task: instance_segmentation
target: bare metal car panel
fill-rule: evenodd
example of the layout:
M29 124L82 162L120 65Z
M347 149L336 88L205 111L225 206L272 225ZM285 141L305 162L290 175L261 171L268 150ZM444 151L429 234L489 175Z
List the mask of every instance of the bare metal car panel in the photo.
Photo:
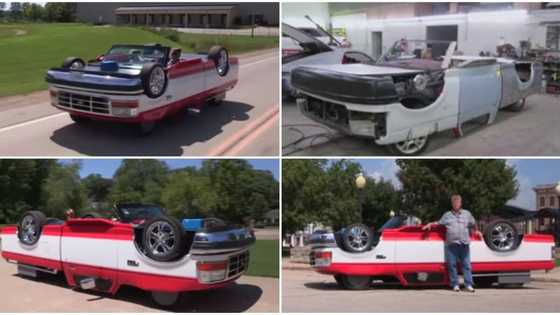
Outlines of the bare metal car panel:
M486 64L486 65L461 68L459 72L459 98L458 102L459 106L458 127L460 127L463 123L487 114L489 115L492 122L498 110L501 94L501 88L500 65L497 63Z

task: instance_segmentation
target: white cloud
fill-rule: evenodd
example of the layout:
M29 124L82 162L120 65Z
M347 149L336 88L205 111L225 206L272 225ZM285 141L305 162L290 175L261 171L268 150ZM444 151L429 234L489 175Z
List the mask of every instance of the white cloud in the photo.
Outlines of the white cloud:
M398 168L394 159L386 159L382 161L382 162L380 167L376 167L372 169L365 169L366 175L373 178L377 181L383 178L383 179L391 182L395 187L400 188L401 185L396 175Z

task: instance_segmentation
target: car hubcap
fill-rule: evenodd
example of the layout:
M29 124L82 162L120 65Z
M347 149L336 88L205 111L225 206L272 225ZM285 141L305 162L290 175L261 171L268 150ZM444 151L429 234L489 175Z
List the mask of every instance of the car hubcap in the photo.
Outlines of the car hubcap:
M217 70L220 75L223 75L225 72L227 67L227 63L228 59L227 54L225 50L220 51L220 55L218 61L218 66Z
M70 69L74 70L81 69L85 66L84 65L82 62L78 61L75 61L71 64Z
M155 68L154 68L150 76L149 85L150 91L154 94L156 95L161 93L164 87L165 83L165 74L162 68L158 67L157 67Z
M166 255L171 252L176 245L176 238L175 234L171 225L166 222L157 221L151 224L148 228L148 233L149 237L148 242L148 249L153 255L158 256L162 256Z
M37 225L33 217L31 216L27 216L23 218L21 227L22 229L22 241L25 243L32 243L36 241L37 237Z
M421 150L425 145L427 141L427 137L418 137L420 138L411 139L400 142L396 144L397 149L401 152L405 154L413 154Z
M512 227L506 224L497 224L492 230L491 237L491 241L497 249L502 250L508 250L512 248L514 243L514 235Z
M362 250L366 248L368 241L368 235L367 231L363 228L359 227L352 227L347 234L348 242L351 247L356 250Z

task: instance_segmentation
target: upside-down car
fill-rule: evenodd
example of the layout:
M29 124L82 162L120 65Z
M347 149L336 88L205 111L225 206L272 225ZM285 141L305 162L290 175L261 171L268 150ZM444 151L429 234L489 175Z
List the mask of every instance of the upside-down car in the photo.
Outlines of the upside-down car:
M88 120L99 120L128 123L135 123L143 135L151 132L156 122L185 108L189 108L197 111L207 102L218 104L225 98L226 92L236 85L238 77L238 58L230 58L226 49L219 46L211 47L208 54L181 53L181 49L154 44L140 45L119 44L113 46L104 54L88 62L76 57L68 57L60 67L48 70L46 77L49 87L52 105L69 113L74 122L79 123Z
M310 241L312 245L311 264L317 272L332 275L340 286L347 289L368 289L373 281L397 282L404 286L448 285L449 279L444 254L445 229L442 225L425 232L410 216L398 215L390 219L379 229L374 232L368 227L362 224L354 224L335 233L326 233L314 234ZM476 287L490 286L496 283L500 285L521 285L530 281L530 270L549 270L555 268L554 255L555 242L551 235L533 234L520 234L513 223L506 220L499 220L491 223L485 228L483 239L472 235L470 249L473 276Z
M498 58L457 55L455 42L409 40L403 39L396 42L376 63L346 64L318 63L299 66L291 71L291 85L295 88L300 111L311 119L349 135L369 138L379 145L387 145L397 155L416 155L425 150L428 145L430 135L437 132L453 129L458 137L462 134L462 126L465 122L484 117L484 123L493 123L499 109L522 110L527 96L540 92L542 77L542 65L534 62L516 61Z
M69 286L86 290L94 290L115 294L121 286L128 285L150 291L153 299L159 305L170 306L178 300L181 292L216 288L225 286L235 281L246 271L249 263L249 247L255 240L253 232L246 228L231 226L218 219L185 219L181 222L166 215L164 210L158 206L138 204L122 204L116 206L113 217L109 219L96 217L90 214L80 218L70 218L65 221L47 217L40 211L30 211L24 214L18 225L4 227L0 232L2 257L8 261L17 264L18 273L35 278L39 273L63 274Z

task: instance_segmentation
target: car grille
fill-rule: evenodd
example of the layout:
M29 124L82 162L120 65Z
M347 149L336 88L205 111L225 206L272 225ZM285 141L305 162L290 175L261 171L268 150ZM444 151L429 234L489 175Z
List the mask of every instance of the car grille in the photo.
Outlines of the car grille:
M96 97L88 95L59 91L58 94L58 105L65 108L89 112L98 113L109 114L110 110L109 99L105 97Z
M228 278L232 278L237 276L241 274L247 270L249 262L249 253L250 252L246 251L242 253L235 256L230 257L229 261L228 272Z

